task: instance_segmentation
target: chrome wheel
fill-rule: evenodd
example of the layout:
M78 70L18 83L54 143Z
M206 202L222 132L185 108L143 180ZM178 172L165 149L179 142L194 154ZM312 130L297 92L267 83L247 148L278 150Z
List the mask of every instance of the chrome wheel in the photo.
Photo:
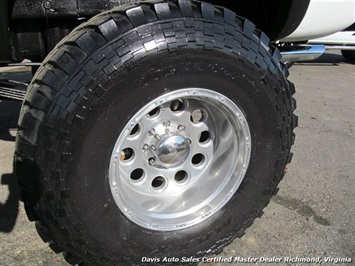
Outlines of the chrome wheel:
M214 214L224 206L236 192L244 177L249 164L251 145L251 137L247 121L243 113L237 105L228 98L219 93L210 90L194 88L188 88L167 93L155 99L138 111L126 126L118 138L112 153L109 169L109 179L112 195L117 205L127 218L138 225L148 229L162 231L176 230L189 227L201 222Z

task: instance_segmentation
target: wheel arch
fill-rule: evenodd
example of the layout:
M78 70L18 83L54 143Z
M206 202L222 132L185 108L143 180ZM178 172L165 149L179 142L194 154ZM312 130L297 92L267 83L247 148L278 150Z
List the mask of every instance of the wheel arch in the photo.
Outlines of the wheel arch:
M206 0L204 1L216 5L223 6L232 10L241 16L250 20L255 24L257 28L265 32L272 41L276 41L286 37L296 30L296 29L300 24L305 15L311 0L276 0L274 1L262 0L234 1L224 0Z

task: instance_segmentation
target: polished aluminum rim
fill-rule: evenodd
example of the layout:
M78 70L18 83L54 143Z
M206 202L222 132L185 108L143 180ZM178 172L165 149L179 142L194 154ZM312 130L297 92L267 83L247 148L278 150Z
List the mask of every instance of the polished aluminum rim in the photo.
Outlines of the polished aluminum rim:
M117 205L124 215L134 223L147 229L161 231L170 231L186 228L197 224L212 216L226 204L236 192L244 177L248 167L251 149L251 136L246 117L238 106L227 97L217 92L205 89L195 88L187 88L167 93L155 99L138 111L124 128L117 140L112 153L109 169L109 179L111 192Z

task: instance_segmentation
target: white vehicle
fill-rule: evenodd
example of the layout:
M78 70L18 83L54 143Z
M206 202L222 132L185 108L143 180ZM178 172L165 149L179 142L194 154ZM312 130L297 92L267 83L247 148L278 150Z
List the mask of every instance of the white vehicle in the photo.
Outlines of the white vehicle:
M274 195L292 157L291 148L295 140L294 129L297 125L293 84L287 80L287 62L317 58L324 50L324 46L304 45L306 41L339 31L354 23L354 1L283 0L217 1L162 0L158 1L106 0L91 1L83 0L22 0L4 1L0 1L0 64L32 65L35 73L24 100L19 122L15 159L16 172L26 211L30 220L35 222L40 235L55 252L63 252L68 263L84 265L122 265L169 264L161 258L178 259L177 265L187 262L195 264L208 256L218 253L249 227ZM2 86L0 93L2 97L23 98L17 91Z

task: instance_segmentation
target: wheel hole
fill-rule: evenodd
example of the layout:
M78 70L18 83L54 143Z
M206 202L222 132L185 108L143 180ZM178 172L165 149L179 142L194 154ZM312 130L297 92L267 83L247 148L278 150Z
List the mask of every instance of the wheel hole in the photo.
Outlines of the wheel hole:
M194 110L191 114L191 118L190 116L191 123L192 122L196 124L202 122L206 119L206 115L204 111L200 109L198 109Z
M175 100L171 102L170 107L170 109L174 112L182 111L183 110L185 106L184 107L184 103L183 101L179 99L180 100Z
M166 182L165 178L161 176L157 176L159 177L155 177L152 182L152 187L155 189L159 189L163 187L164 187L164 186Z
M178 171L175 175L175 181L178 183L182 183L186 181L188 177L188 175L186 171L182 170L183 171Z
M138 169L133 170L130 175L130 178L135 181L136 181L142 178L144 174L144 170L140 168L136 168Z
M203 154L199 153L195 155L194 155L192 159L192 164L195 165L199 165L203 163L205 159L205 156Z
M154 117L155 117L160 113L160 109L161 108L157 107L155 108L149 112L147 116L151 118Z
M134 153L134 152L132 148L126 148L122 150L120 157L121 161L127 161L131 159L132 157L133 159Z
M205 143L211 139L211 133L208 131L205 131L201 132L199 140L200 143Z
M140 131L140 128L139 124L136 124L132 130L131 129L130 136L134 136L135 135Z

